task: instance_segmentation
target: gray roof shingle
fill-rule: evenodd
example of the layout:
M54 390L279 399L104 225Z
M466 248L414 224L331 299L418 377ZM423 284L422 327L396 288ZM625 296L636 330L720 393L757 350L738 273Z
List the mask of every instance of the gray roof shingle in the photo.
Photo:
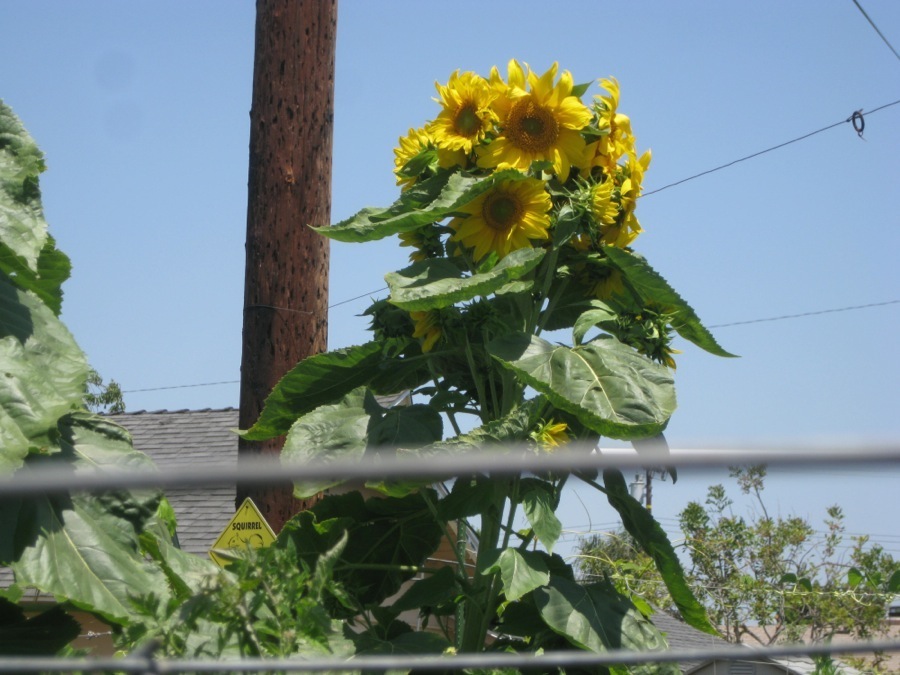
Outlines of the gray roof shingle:
M110 420L126 428L132 436L134 448L145 453L162 469L193 467L233 465L237 463L238 437L233 430L238 429L238 410L234 408L124 413L109 416ZM201 488L167 488L165 494L177 515L179 545L186 551L204 556L235 513L235 485L212 485Z

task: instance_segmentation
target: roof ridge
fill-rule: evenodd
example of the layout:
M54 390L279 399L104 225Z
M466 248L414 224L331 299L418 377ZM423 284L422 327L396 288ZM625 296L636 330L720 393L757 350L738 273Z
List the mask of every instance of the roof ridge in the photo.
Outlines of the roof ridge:
M187 413L222 412L236 412L240 410L236 407L190 409L186 408L173 410L164 409L152 410L145 410L127 411L115 413L100 413L102 416L107 417L147 415L157 415Z

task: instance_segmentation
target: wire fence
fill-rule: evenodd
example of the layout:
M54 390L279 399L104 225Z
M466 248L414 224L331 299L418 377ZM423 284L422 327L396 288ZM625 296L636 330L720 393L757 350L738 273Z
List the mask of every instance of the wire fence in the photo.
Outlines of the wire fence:
M702 649L672 649L656 652L639 652L627 650L611 650L605 653L577 651L553 651L539 655L516 653L489 653L424 656L405 655L359 656L349 661L341 661L331 658L301 659L267 659L251 658L215 661L188 659L166 659L144 654L135 654L119 659L14 658L0 659L0 673L58 673L75 671L167 674L174 673L340 672L355 671L384 673L391 671L442 672L475 669L482 671L493 669L526 669L532 671L559 668L591 668L715 660L768 661L779 658L846 655L899 650L900 641L868 641L839 645L791 645L760 648L733 646Z
M604 452L585 446L538 456L522 448L501 446L487 447L455 455L418 456L397 452L364 461L296 464L282 463L276 459L253 458L216 467L167 469L152 471L99 470L79 473L47 465L0 477L0 499L23 498L67 492L219 485L226 483L261 485L288 480L357 479L417 479L438 480L477 474L508 476L524 474L593 472L608 469L628 470L662 465L673 468L726 468L742 464L801 468L808 467L875 465L891 469L900 468L900 444L847 443L829 446L819 444L747 447L743 446L663 451L653 446L642 452L613 451ZM581 651L557 651L540 654L490 653L423 656L406 654L356 656L351 659L315 658L217 660L203 659L171 659L157 655L154 642L123 658L0 657L0 673L141 673L360 672L384 673L391 671L441 672L469 669L535 669L594 668L648 664L719 661L753 661L900 652L900 639L831 644L775 645L755 648L739 645L648 652L621 649L600 653Z

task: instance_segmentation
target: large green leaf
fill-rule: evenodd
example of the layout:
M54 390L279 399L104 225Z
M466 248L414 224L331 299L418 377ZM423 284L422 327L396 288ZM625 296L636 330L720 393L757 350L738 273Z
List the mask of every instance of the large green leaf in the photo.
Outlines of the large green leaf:
M437 259L421 261L401 271L387 274L385 278L391 293L390 302L409 311L421 311L446 307L481 296L485 296L505 288L510 281L516 280L532 271L540 262L544 255L544 250L528 248L512 252L487 272L464 276L457 265L446 259Z
M336 240L347 242L365 242L379 239L398 233L411 231L428 224L437 222L452 214L488 190L496 181L525 179L525 175L515 170L499 171L488 177L476 177L456 172L449 174L442 172L403 194L389 209L364 209L352 217L330 227L315 228L317 232Z
M144 560L139 549L138 532L155 514L161 495L153 490L134 493L115 491L101 494L54 494L0 503L0 539L12 542L13 556L10 562L18 584L35 587L113 622L124 622L131 613L129 597L147 588L166 589L164 574ZM60 451L51 458L31 457L24 468L51 463L57 467L69 467L73 472L108 468L153 470L152 462L145 456L133 450L127 432L102 418L85 413L75 413L60 420Z
M414 582L402 596L391 604L391 609L397 612L401 612L414 609L433 608L452 602L462 592L452 567L444 566L432 573L425 575L423 579Z
M58 316L61 310L63 293L61 287L69 276L71 269L69 258L55 247L55 241L49 235L38 258L36 271L32 270L21 257L18 256L0 240L0 270L18 289L31 291Z
M553 631L564 637L576 647L598 653L619 649L631 651L663 651L668 648L664 637L636 608L628 599L617 593L611 585L605 584L584 585L554 576L547 587L535 590L534 598L544 621ZM677 674L681 672L676 664L630 666L628 672L650 675Z
M516 601L526 594L550 582L550 574L542 553L534 551L523 551L513 548L507 548L499 552L495 561L490 561L481 573L488 574L499 572L505 597L510 601Z
M326 496L309 510L292 519L279 536L279 545L291 545L300 557L312 566L319 555L332 547L346 531L347 544L335 566L335 580L356 593L358 601L364 606L375 607L399 590L403 582L411 578L415 572L437 548L443 535L442 527L433 517L427 506L423 492L433 503L437 497L432 490L425 489L402 498L373 498L365 500L359 492Z
M0 100L0 240L14 256L20 258L25 267L36 274L38 270L38 258L47 240L47 225L43 217L38 180L39 175L45 168L43 155L12 110Z
M356 647L356 654L361 656L376 655L433 655L442 653L452 646L444 637L435 633L422 631L407 631L386 639L378 639L370 633L355 639ZM396 670L389 673L399 673L410 672L404 670ZM348 665L353 665L351 660Z
M414 404L407 406L399 406L386 410L378 419L373 421L368 430L368 442L371 447L402 448L417 448L433 443L441 439L443 435L443 421L439 413L430 406L422 404Z
M49 308L32 293L18 289L4 279L0 279L0 388L0 471L14 471L30 451L48 451L53 445L52 435L61 416L80 405L88 372L88 366L84 356L69 332Z
M528 438L529 434L539 420L546 401L543 396L538 396L524 402L502 418L490 421L465 433L435 444L435 450L455 452L481 451L507 452L510 444L523 441Z
M290 429L281 453L282 461L292 463L342 461L359 460L365 452L367 443L367 430L370 420L370 413L364 408L365 388L358 388L346 396L337 404L321 406L301 417ZM343 483L343 479L324 480L295 482L294 495L299 499L304 499L324 490Z
M554 406L577 417L582 424L598 433L613 438L626 439L654 436L664 429L676 405L673 381L667 368L653 362L611 337L602 336L582 346L574 347L555 345L535 336L519 333L500 337L489 344L490 353L526 383L546 396Z
M438 512L441 518L447 522L479 515L487 510L498 502L502 503L506 496L508 488L508 481L493 479L483 475L478 475L470 478L460 477L455 480L449 494L441 500L438 506Z
M609 503L621 514L624 527L654 561L684 621L695 628L714 635L719 634L710 623L705 610L695 597L685 578L684 572L678 557L665 532L649 511L631 495L624 478L618 470L606 470L603 475Z
M645 304L651 305L673 315L671 326L679 335L712 354L727 357L735 356L722 348L709 331L702 324L694 311L668 283L665 279L654 270L645 259L637 255L616 247L607 246L603 248L610 261L622 272L632 289L641 297Z
M379 373L383 363L381 343L373 341L362 345L315 355L300 362L280 380L266 400L264 409L256 423L248 430L240 432L245 439L255 441L264 440L286 434L297 419L322 404L334 403L353 390L366 384Z
M562 533L562 525L555 513L556 506L553 499L551 486L541 481L529 480L523 482L523 489L522 502L525 515L536 537L544 546L548 552L552 553L552 549Z
M590 309L586 309L575 321L573 328L573 341L575 345L580 345L588 331L598 324L608 321L614 321L617 315L614 310L606 304L599 301L592 301Z

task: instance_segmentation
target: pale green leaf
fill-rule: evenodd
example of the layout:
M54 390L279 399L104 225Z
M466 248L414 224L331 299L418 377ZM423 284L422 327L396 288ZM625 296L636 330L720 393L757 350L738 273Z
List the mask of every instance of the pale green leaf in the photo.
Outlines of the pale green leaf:
M19 584L35 587L113 622L124 622L132 612L129 598L143 589L166 589L166 580L161 571L144 560L139 547L139 531L154 516L161 495L155 491L128 492L117 491L100 494L53 494L0 504L0 535L11 538L14 550L11 565ZM127 432L102 418L85 413L74 413L60 422L60 451L51 458L34 458L28 465L51 463L58 467L70 466L72 470L137 469L154 470L152 461L132 449Z
M575 345L580 345L584 337L588 331L601 322L615 320L616 314L614 310L604 303L597 301L591 302L592 308L580 314L573 327L573 341Z
M52 444L50 437L55 431L58 418L73 409L80 407L89 368L84 356L67 329L47 306L31 293L19 290L0 278L0 471L14 471L30 451L48 451Z
M0 241L32 272L37 273L39 255L47 240L47 225L43 216L38 183L38 177L45 167L42 154L20 121L9 107L0 99Z
M508 284L528 274L539 264L545 253L543 249L525 248L511 253L486 272L466 276L453 261L445 259L424 260L397 272L387 274L385 278L390 290L390 302L409 311L422 311L446 307L481 296L486 296L501 290L510 291Z
M285 435L298 418L322 404L334 403L353 390L366 384L380 373L384 363L381 343L373 341L365 344L315 355L300 362L278 382L266 400L264 408L257 422L248 430L240 432L245 439L256 441Z
M572 348L550 343L538 337L520 333L501 337L489 344L490 353L531 387L546 396L554 406L577 417L582 424L598 433L612 438L627 439L647 437L660 433L665 427L676 406L674 384L668 369L637 353L629 347L608 336L602 336L582 346Z
M584 585L554 576L547 587L535 591L534 598L543 620L556 633L563 636L576 647L598 653L621 649L629 651L665 651L668 646L663 636L655 626L638 611L628 599L620 595L610 586L603 584ZM673 664L651 664L632 666L629 672L644 675L657 674L674 675L681 672L677 665Z
M609 503L619 512L626 530L653 560L680 614L685 622L697 629L715 635L719 634L711 624L704 608L696 598L686 578L679 559L663 528L653 517L650 511L634 498L630 493L621 472L607 469L604 473L604 482Z
M500 552L496 560L489 564L482 573L487 574L494 573L499 571L504 593L509 601L517 600L526 594L547 584L550 580L549 570L541 555L537 552L531 551L523 551L513 548L507 548Z
M348 219L329 227L316 228L317 232L336 240L347 242L363 242L377 240L393 234L411 231L428 224L437 222L452 214L488 190L496 181L525 179L525 175L515 170L498 171L488 177L476 177L457 172L450 173L442 172L407 191L388 209L367 208Z
M364 407L365 388L359 388L349 394L337 404L321 406L299 418L290 429L281 453L282 462L289 463L352 461L360 459L365 452L370 415ZM342 479L310 481L295 482L294 495L299 499L307 498L330 487L344 483Z
M527 519L538 540L543 544L547 551L551 553L562 532L562 525L556 515L552 495L548 489L530 482L529 488L523 495L522 499L523 509Z

